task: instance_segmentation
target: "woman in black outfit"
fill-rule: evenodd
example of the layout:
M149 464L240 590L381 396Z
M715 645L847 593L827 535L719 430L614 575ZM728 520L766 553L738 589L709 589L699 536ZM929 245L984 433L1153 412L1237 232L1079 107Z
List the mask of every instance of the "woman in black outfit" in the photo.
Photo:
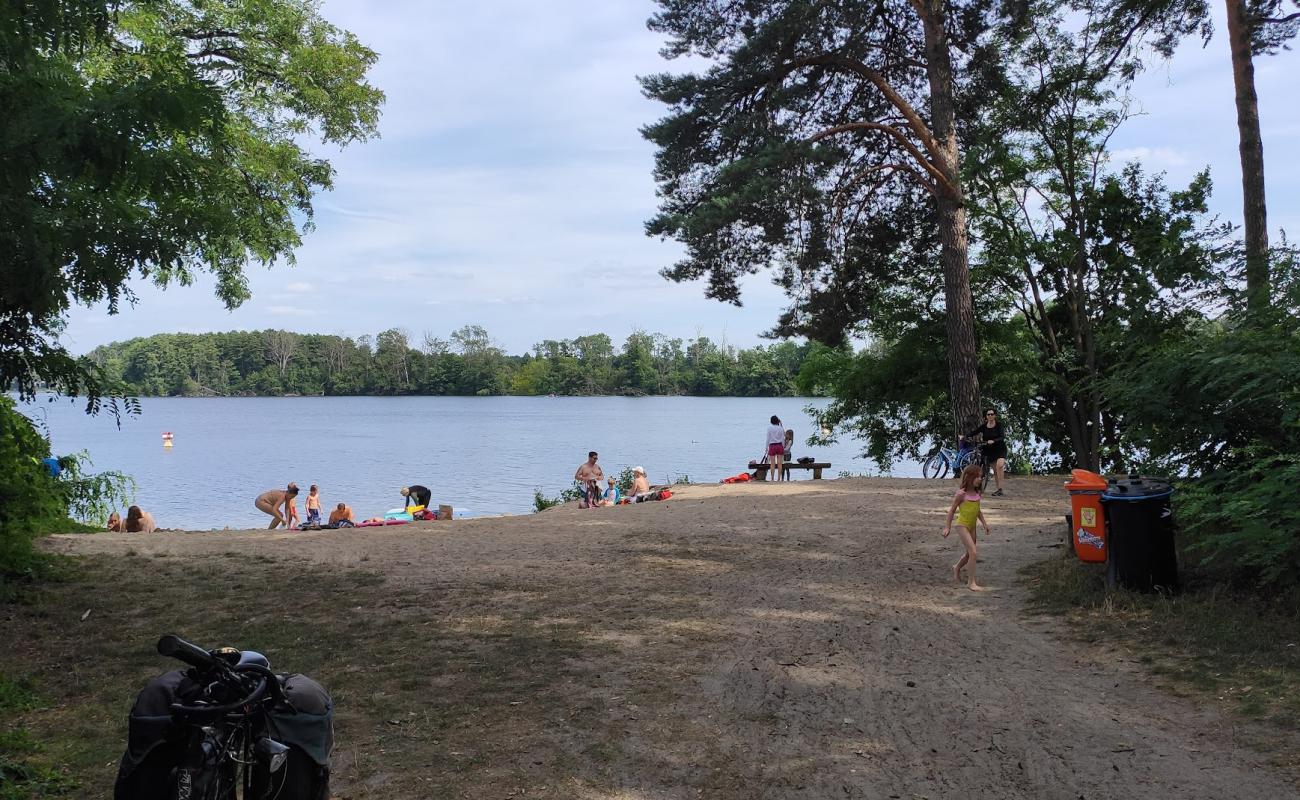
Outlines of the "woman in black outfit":
M990 408L986 410L984 423L969 434L972 437L981 436L981 449L986 462L992 467L997 487L992 496L1001 496L1003 492L1003 479L1006 466L1007 451L1003 428L994 409Z

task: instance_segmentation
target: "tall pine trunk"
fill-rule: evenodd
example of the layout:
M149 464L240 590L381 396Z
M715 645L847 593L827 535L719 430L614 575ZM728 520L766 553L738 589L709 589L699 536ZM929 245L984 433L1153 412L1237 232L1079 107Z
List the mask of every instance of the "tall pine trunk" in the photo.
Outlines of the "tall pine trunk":
M946 29L944 0L913 0L923 22L930 92L931 130L939 152L940 167L948 183L936 199L937 220L941 245L941 257L945 281L945 298L950 396L954 424L959 435L974 429L980 420L980 399L973 310L969 270L967 220L960 174L960 152L956 135L953 73Z
M1251 36L1252 29L1245 0L1226 0L1228 37L1231 50L1242 174L1244 235L1245 239L1247 308L1254 313L1269 307L1271 294L1269 269L1263 150L1254 75Z

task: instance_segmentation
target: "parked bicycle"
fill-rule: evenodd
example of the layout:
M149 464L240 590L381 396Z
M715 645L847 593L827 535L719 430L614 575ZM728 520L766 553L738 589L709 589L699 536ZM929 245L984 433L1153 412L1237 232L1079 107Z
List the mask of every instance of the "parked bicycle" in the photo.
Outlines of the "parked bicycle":
M983 464L982 452L978 443L965 437L960 437L958 448L938 446L927 456L922 465L923 476L928 479L942 479L951 474L955 477L959 477L961 472L968 464L975 463ZM987 466L985 466L985 482L987 479Z
M148 684L139 695L129 717L128 747L120 763L114 794L115 800L300 800L326 800L329 795L329 758L332 747L332 702L323 688L306 676L273 674L268 660L259 653L228 648L206 650L170 634L158 640L158 653L187 663L191 669L168 672Z

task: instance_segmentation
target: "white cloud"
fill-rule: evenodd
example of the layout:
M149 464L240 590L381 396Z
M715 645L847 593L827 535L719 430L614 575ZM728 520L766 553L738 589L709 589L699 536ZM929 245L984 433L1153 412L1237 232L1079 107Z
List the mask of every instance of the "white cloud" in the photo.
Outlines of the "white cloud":
M266 308L267 313L278 316L303 317L315 316L319 313L312 309L295 306L273 305Z
M312 293L315 289L313 284L309 282L292 282L285 285L285 290L294 293Z

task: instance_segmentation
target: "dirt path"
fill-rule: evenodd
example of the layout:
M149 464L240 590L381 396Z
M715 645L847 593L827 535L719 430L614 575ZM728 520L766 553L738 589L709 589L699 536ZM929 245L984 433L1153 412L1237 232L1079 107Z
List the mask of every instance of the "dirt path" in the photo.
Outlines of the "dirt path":
M545 714L600 713L610 747L575 754L563 789L522 786L520 796L615 798L987 798L1299 797L1291 779L1264 766L1262 758L1239 744L1233 724L1212 711L1163 693L1134 665L1063 640L1049 623L1025 619L1015 573L1023 565L1060 551L1064 497L1056 480L1017 479L1008 498L989 498L984 507L995 532L981 547L983 595L951 585L948 566L957 556L956 542L939 537L951 482L865 479L726 487L695 485L668 502L594 511L557 508L537 516L437 523L371 532L271 533L261 532L57 537L53 547L63 551L184 555L238 553L375 570L399 585L444 593L474 592L481 624L529 608L540 626L574 625L590 643L581 683L567 687L569 709L547 709ZM586 780L595 761L614 784ZM340 796L350 796L347 763L340 764Z

